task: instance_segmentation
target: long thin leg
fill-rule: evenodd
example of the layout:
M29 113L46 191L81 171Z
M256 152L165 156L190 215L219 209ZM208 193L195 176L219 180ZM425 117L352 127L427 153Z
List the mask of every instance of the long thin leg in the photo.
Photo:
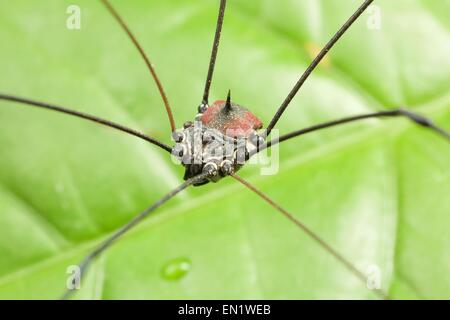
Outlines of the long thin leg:
M147 55L128 26L111 4L108 0L101 0L102 2L117 21L126 33L137 49L142 57L156 84L161 96L165 106L169 120L172 132L176 131L176 127L172 111L166 94L162 84L157 74L153 65L150 61Z
M324 249L333 256L353 274L358 278L365 284L367 283L367 279L365 275L359 270L348 260L309 228L304 224L300 221L293 215L276 203L269 197L247 181L233 173L231 176L260 197L274 208L284 215L288 219L298 227ZM374 289L375 294L382 299L390 299L381 289Z
M205 85L204 92L202 100L202 106L208 106L209 93L212 79L219 45L221 33L224 17L226 5L226 0L221 0L217 23L216 28L211 55L208 71L207 77Z
M89 254L87 255L79 265L80 271L80 281L85 274L88 268L95 258L96 258L113 244L115 241L141 222L154 211L166 202L188 187L200 181L203 181L209 174L201 174L187 180L179 186L168 193L156 202L136 216L129 222L120 228L116 231ZM63 296L62 299L68 299L75 289L68 289Z
M128 128L119 124L94 116L84 113L72 110L54 105L46 103L28 99L10 95L2 94L0 92L0 100L4 100L22 104L46 109L70 115L87 120L124 132L137 137L153 144L169 152L169 154L172 150L172 148L165 144L149 136L137 131L133 129Z
M358 18L373 1L374 0L366 0L346 22L323 48L311 63L290 92L273 117L265 131L264 135L267 137L278 121L290 103L304 83L310 75L320 62L331 49L334 45L348 29Z
M395 110L378 112L348 117L315 125L283 135L277 139L272 140L261 146L258 150L254 150L250 153L250 157L259 152L274 145L282 142L305 134L323 129L357 121L373 118L400 117L405 117L417 124L421 126L429 129L438 134L450 142L450 133L434 124L431 120L421 115L405 109L397 109Z

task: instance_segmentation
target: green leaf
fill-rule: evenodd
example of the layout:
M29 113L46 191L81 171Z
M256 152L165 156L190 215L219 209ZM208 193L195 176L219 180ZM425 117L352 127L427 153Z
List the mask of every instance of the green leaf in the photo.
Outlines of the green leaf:
M263 176L258 165L248 165L240 173L297 217L362 270L380 270L382 288L393 298L449 298L450 276L450 146L442 138L406 120L375 120L326 130L281 144L278 174ZM65 289L68 266L75 264L105 237L182 181L183 168L172 163L166 153L135 138L66 116L1 101L0 108L0 298L58 298ZM127 298L377 298L361 281L279 213L231 178L185 191L119 241L91 268L76 298L122 299ZM160 98L136 50L99 1L80 0L81 30L66 29L68 1L16 1L2 1L0 16L1 62L0 91L58 104L93 114L142 130L170 144L169 124ZM436 123L450 131L450 43L447 2L427 0L380 0L381 30L367 28L367 12L340 41L291 104L279 124L280 133L348 115L405 106L432 118ZM318 49L326 42L362 1L229 0L211 96L222 100L230 88L235 101L250 108L266 124ZM178 126L194 117L202 93L219 1L113 1L148 53L168 92Z

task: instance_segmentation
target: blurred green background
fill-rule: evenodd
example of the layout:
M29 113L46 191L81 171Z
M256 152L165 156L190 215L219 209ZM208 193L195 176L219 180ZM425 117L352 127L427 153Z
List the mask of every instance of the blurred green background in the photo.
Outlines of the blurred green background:
M316 133L282 144L280 151L280 170L276 176L261 176L258 166L245 167L240 173L303 221L362 270L374 265L381 270L382 288L393 298L450 298L450 145L439 137L404 120L367 121ZM95 244L182 181L183 169L173 164L165 152L132 137L70 117L0 101L0 298L58 298L65 288L67 266L78 262ZM99 299L158 298L309 298L377 298L361 282L276 211L230 178L184 192L120 241L92 267L77 297ZM46 101L94 114L142 130L170 144L169 126L160 97L133 45L98 0L21 0L0 0L0 91ZM375 0L381 11L381 30L367 28L367 13L351 28L299 93L278 125L282 133L338 117L405 106L428 116L450 131L450 40L449 1L426 0ZM363 1L359 0L267 0L263 1L229 0L211 98L222 99L231 88L234 101L248 107L266 124L318 49L322 46ZM206 74L219 0L112 0L148 53L166 87L178 125L193 118L200 100ZM66 9L71 3L81 7L81 30L66 29Z

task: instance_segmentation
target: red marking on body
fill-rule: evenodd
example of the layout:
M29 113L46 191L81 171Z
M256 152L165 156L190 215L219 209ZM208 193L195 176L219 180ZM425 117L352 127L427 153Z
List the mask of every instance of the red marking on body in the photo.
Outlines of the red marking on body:
M208 108L203 114L202 119L201 118L203 125L204 125L208 126L217 116L217 114L225 103L225 101L221 100L217 100L210 106Z
M226 102L222 100L218 100L213 103L205 112L202 117L202 121L203 125L216 129L228 136L235 137L247 137L255 130L261 129L263 127L263 123L252 113L245 108L238 105L233 105L232 110L227 113L225 113L223 109Z

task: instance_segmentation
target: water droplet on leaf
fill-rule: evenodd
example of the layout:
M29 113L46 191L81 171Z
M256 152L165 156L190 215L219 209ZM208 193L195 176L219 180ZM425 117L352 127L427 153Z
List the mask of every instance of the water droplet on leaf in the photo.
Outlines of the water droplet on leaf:
M184 257L180 257L172 260L171 260L164 265L162 269L162 276L167 280L173 281L174 280L178 280L185 276L190 270L191 268L191 263L189 259Z

